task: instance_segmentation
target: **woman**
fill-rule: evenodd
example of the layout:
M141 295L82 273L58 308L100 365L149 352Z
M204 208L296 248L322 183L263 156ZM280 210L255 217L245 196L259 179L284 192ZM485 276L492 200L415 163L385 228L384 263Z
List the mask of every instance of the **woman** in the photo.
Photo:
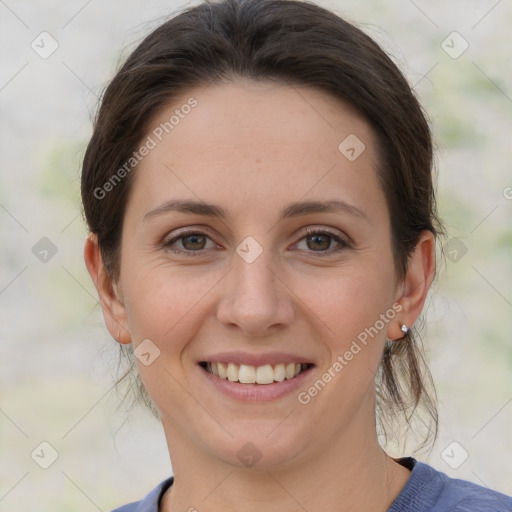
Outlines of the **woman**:
M138 502L122 507L117 511L378 511L512 511L512 498L468 482L455 480L410 457L393 459L380 448L376 423L387 429L402 413L407 423L417 409L431 416L427 441L436 438L437 416L429 375L413 333L435 274L435 241L444 231L436 213L430 131L423 112L402 74L376 43L355 27L313 3L275 0L227 0L195 6L161 25L137 47L106 89L83 164L82 193L85 214L90 230L83 256L99 294L107 327L138 367L142 396L162 422L175 474Z

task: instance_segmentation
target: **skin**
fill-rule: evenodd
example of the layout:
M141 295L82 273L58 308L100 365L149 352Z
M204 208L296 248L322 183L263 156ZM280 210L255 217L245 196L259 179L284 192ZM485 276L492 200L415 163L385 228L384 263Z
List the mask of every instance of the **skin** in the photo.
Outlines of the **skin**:
M167 121L172 112L192 95L199 103L139 164L123 221L120 280L113 283L104 269L94 233L87 237L84 253L86 264L99 293L107 326L114 339L137 346L148 338L160 349L160 356L148 367L137 361L143 383L160 411L176 482L164 495L161 511L279 511L386 511L411 474L382 451L376 437L374 380L386 339L401 339L400 325L412 326L420 314L435 270L435 241L431 232L423 232L409 262L406 278L398 281L392 256L390 222L384 194L377 180L375 138L369 125L351 106L312 88L240 81L191 90L158 113L152 125ZM271 402L242 403L222 394L204 378L196 362L202 356L226 350L253 352L291 351L315 362L304 390L323 375L364 329L371 326L395 304L402 308L307 406L299 403L295 392ZM279 211L293 201L341 199L366 213L366 219L346 212L310 214L279 220ZM172 198L199 200L219 205L227 211L226 219L172 211L143 220L145 214ZM201 256L175 254L163 245L179 228L194 227L207 235L206 242L181 238L173 246L185 250L201 249ZM350 237L352 245L345 248L329 237L316 243L302 233L307 225ZM337 147L351 133L365 143L365 151L354 161L349 161ZM249 235L264 249L261 255L250 264L238 255L235 248ZM236 454L248 441L255 445L263 457L254 467L246 467Z

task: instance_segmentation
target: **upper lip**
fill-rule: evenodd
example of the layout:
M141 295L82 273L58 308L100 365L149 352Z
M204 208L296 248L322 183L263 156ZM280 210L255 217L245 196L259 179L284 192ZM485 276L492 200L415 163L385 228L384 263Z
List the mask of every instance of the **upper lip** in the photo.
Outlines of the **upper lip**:
M228 352L223 352L206 356L197 362L217 362L228 363L230 362L239 365L243 364L257 367L268 364L273 366L281 363L286 364L293 363L308 364L313 365L314 363L308 358L295 354L283 352L265 353Z

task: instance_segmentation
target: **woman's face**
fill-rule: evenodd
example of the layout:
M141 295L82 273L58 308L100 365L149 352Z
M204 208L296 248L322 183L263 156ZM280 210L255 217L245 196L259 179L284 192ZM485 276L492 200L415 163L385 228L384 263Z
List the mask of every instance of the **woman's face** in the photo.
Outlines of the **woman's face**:
M135 173L122 231L121 268L117 291L126 315L126 324L137 355L141 378L160 413L169 442L240 467L256 461L260 467L279 467L309 458L339 442L375 434L374 412L375 378L386 337L400 322L400 288L395 279L388 208L377 178L375 138L369 126L353 109L317 90L266 83L239 82L192 90L157 115L148 134L157 144L141 161ZM262 379L282 379L283 369L274 365L307 362L310 368L296 377L267 384L232 382L209 373L200 362L232 364L233 380L240 364L247 363L240 378L251 380L254 372ZM178 123L160 133L177 108L182 113ZM175 209L172 202L196 203L194 208ZM198 102L194 108L179 109L191 96Z

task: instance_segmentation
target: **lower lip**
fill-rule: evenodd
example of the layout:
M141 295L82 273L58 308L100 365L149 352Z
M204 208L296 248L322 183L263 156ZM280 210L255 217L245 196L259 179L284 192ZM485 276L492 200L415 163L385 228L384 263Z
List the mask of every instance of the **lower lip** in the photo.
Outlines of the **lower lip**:
M200 370L210 382L219 390L229 397L242 401L251 402L268 401L277 399L293 392L302 386L314 367L311 366L292 379L286 379L280 382L275 382L271 384L245 384L237 382L232 382L214 375L198 364Z

